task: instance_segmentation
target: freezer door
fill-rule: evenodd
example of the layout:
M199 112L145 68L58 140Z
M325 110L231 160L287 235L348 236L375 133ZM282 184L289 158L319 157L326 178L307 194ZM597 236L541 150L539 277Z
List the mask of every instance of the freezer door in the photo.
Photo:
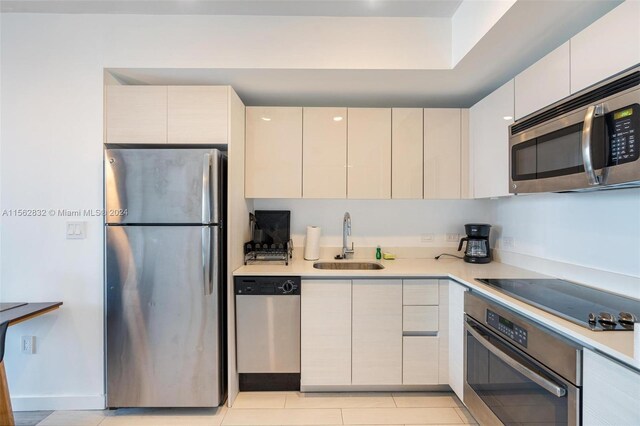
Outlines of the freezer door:
M105 196L106 222L112 224L122 223L131 224L203 224L220 223L220 217L222 181L220 174L221 152L214 149L105 149Z
M223 353L225 343L222 328L224 307L218 271L218 228L205 226L106 226L106 284L107 316L106 320L107 390L107 403L109 407L213 407L223 402L225 385Z

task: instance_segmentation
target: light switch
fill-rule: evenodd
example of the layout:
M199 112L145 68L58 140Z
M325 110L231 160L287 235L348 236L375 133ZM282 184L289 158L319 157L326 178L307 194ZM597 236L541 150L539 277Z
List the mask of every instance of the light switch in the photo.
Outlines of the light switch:
M86 226L87 222L66 222L66 239L86 239Z

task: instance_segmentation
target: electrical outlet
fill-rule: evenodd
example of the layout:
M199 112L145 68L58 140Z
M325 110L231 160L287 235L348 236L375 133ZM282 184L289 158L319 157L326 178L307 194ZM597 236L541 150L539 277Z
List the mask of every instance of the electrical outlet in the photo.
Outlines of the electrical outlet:
M515 245L515 242L513 237L503 237L502 240L502 247L505 249L513 249Z
M420 238L422 243L432 242L434 239L434 234L430 233L426 234L422 234Z
M446 241L449 242L458 242L459 240L459 234L457 233L446 233Z
M22 336L21 339L21 352L24 354L35 354L36 344L35 336Z

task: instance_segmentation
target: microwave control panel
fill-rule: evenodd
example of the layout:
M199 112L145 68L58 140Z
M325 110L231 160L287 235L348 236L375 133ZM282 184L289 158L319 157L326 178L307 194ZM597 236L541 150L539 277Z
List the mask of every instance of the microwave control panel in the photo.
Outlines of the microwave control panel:
M511 340L526 348L528 343L527 334L527 330L521 327L509 320L494 312L487 308L486 315L486 323Z
M607 126L609 130L609 158L608 165L612 166L637 160L640 156L639 146L640 128L640 104L635 104L607 113Z

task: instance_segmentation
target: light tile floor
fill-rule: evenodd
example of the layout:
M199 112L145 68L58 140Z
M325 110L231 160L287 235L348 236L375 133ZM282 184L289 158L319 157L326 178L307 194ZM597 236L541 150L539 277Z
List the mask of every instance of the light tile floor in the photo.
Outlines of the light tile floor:
M35 425L44 426L258 426L264 425L281 426L322 425L476 425L474 419L453 393L432 392L428 393L309 393L287 392L241 392L235 402L233 408L222 407L215 409L125 409L109 411L55 411ZM27 413L18 413L17 417L29 418Z

